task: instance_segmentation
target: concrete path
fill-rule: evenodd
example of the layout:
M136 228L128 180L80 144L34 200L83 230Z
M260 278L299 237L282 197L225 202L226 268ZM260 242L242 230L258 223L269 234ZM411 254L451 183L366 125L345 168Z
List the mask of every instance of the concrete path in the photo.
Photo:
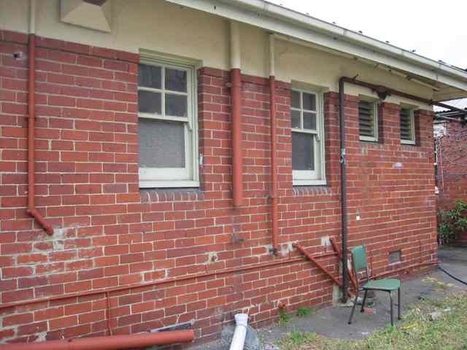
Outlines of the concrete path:
M258 330L259 336L266 348L274 349L273 344L291 330L310 331L332 338L349 339L362 339L376 330L385 326L390 323L389 299L388 293L378 292L375 299L374 314L360 313L357 307L351 326L347 323L351 308L343 306L328 307L312 312L308 317L293 317L290 323L283 325L278 325ZM467 286L457 282L439 270L435 269L428 273L404 280L402 286L402 316L408 307L423 298L440 298L449 293L462 290L467 290ZM443 267L457 277L467 281L467 248L460 248L442 247L439 251L439 258ZM219 342L218 343L204 344L201 348L194 347L198 349L223 350ZM395 319L397 316L397 308L395 304ZM397 295L393 301L397 303Z

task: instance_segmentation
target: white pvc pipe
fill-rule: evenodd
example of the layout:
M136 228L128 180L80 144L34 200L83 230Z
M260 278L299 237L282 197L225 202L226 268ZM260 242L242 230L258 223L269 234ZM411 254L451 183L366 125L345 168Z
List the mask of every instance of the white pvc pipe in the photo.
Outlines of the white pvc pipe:
M243 350L247 331L248 323L248 315L246 314L236 314L235 316L236 326L235 330L230 347L230 350Z

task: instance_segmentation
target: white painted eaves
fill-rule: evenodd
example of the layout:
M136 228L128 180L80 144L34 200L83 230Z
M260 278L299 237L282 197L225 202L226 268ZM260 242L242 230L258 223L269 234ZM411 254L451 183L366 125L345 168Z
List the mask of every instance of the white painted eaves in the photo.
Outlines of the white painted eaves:
M461 69L441 63L347 29L262 0L166 0L166 1L190 8L217 15L226 18L262 28L271 32L277 33L350 55L384 65L405 72L422 77L438 84L443 88L453 87L457 90L455 94L459 97L467 94L467 72ZM445 94L447 98L451 97L451 94Z

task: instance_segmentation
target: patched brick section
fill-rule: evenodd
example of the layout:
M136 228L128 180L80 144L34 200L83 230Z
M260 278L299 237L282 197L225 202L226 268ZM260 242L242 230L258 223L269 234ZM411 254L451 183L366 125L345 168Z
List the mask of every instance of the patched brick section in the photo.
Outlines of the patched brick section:
M438 149L437 184L439 190L439 194L437 198L437 204L439 209L453 209L457 200L467 200L467 128L461 124L456 122L448 122L444 124L445 128L445 132L438 137L437 144Z
M13 61L13 51L26 51L25 36L0 31L0 38L18 43L2 42L0 46L1 104L1 226L0 244L2 275L0 290L3 303L142 283L247 266L298 256L289 246L298 241L312 253L324 252L320 239L327 236L340 240L340 219L338 95L327 92L324 99L327 186L293 188L291 156L290 84L277 82L279 194L279 222L281 257L270 256L270 152L269 85L266 79L243 75L244 206L233 210L231 200L231 133L229 72L208 68L198 69L199 151L204 158L200 170L202 187L195 190L138 190L137 85L137 57L133 54L40 38L37 53L37 207L58 230L49 238L26 214L26 141L27 61ZM248 311L253 325L265 325L278 318L277 302L283 300L291 311L303 305L321 305L331 302L332 283L308 261L299 260L280 266L217 275L110 293L110 323L114 334L133 333L194 320L197 337L208 339L218 335L223 325L232 322L234 312ZM421 115L421 147L401 146L390 138L397 133L396 108L389 105L384 108L386 144L374 149L359 142L356 126L356 99L349 97L346 108L349 144L349 194L350 216L360 207L363 219L357 223L350 219L351 244L367 243L378 270L386 269L383 259L388 243L403 250L403 265L416 258L420 240L425 255L420 259L427 259L432 249L434 196L426 190L433 181L428 172L431 122L428 115ZM26 341L107 334L105 293L8 309L2 312L2 341ZM337 275L337 259L329 256L322 262ZM368 221L376 222L376 232L369 229ZM404 168L392 168L397 161L403 161ZM380 211L390 209L388 217L380 217ZM371 198L363 196L363 191L373 191Z

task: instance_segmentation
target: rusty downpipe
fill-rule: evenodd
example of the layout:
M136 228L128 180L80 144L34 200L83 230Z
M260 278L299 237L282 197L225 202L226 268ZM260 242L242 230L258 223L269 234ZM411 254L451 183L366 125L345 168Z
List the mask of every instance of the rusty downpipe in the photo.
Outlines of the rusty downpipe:
M58 340L32 343L26 343L8 344L0 346L0 350L90 350L104 350L125 349L149 347L155 345L165 345L177 343L185 343L194 341L195 335L193 330L180 330L178 331L172 331L153 333L126 335L107 336L83 338Z
M233 204L236 208L243 204L243 178L242 139L242 86L241 77L240 34L239 24L234 21L230 21L231 47L231 104L232 136L232 164Z
M35 27L35 0L30 0L30 20L29 27L30 31L28 45L29 68L28 69L28 202L27 213L33 217L46 232L49 236L53 234L53 228L38 211L35 204L35 149L35 121L36 117L35 110L35 55L36 44Z
M318 261L316 256L312 256L312 255L308 253L304 247L297 243L294 243L291 245L295 248L303 255L309 260L312 262L325 274L335 283L340 287L342 288L342 282L337 278L323 265ZM347 296L352 296L352 295L347 289ZM339 255L335 252L331 253L334 255Z
M279 232L278 223L278 184L277 161L277 124L276 101L275 65L274 34L270 34L270 74L269 78L270 88L270 118L271 140L271 190L270 194L271 202L271 214L272 252L275 256L278 252L278 236Z

